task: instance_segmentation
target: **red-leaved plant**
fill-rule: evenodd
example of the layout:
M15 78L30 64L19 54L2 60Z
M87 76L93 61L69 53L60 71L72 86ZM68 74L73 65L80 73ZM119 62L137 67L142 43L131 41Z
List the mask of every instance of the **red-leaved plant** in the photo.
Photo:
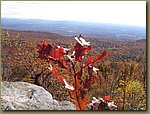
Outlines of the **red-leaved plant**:
M103 53L96 56L92 56L83 61L84 56L92 49L90 42L86 42L81 35L78 38L76 35L75 40L77 41L74 47L74 52L73 50L71 55L70 53L71 49L64 48L61 46L54 45L52 46L51 44L47 44L46 40L44 40L42 45L38 44L37 47L39 55L39 56L41 59L45 59L50 65L48 68L52 73L54 77L60 81L60 83L66 87L69 91L70 96L73 100L76 106L76 110L86 110L86 105L89 99L86 95L87 91L90 91L92 88L92 86L97 80L96 76L93 75L93 73L98 71L100 69L98 69L94 67L94 63L99 62L101 62L108 54L108 52L107 51L103 51ZM70 75L71 82L69 85L68 83L63 75L58 75L58 71L53 67L51 63L58 64L62 71L63 70L67 71ZM78 62L84 62L79 67L81 68L77 69L76 66ZM83 70L84 70L87 69L88 73L89 74L84 76ZM70 64L70 66L67 65Z
M87 105L90 107L90 110L99 110L103 111L112 110L116 110L117 108L117 107L114 103L114 101L109 100L111 99L110 96L105 96L103 100L103 98L98 98L98 99L94 97L93 97L92 101Z

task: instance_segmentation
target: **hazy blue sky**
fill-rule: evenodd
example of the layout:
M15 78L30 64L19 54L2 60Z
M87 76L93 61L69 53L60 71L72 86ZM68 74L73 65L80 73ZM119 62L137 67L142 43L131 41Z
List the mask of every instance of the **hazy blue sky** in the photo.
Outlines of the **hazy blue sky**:
M13 18L17 18L38 19L59 20L65 20L84 21L90 22L111 23L124 24L129 25L146 26L146 1L1 1L1 17Z

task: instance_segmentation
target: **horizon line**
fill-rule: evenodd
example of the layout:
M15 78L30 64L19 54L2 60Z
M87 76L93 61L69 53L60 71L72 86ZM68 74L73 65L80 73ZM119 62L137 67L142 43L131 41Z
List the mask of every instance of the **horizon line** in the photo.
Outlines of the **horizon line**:
M64 21L77 22L87 23L91 23L95 24L93 23L98 24L108 24L119 25L126 26L139 27L146 28L146 24L145 26L143 25L136 25L132 24L134 25L130 24L116 23L102 22L93 21L89 21L75 20L59 20L47 19L33 18L24 18L10 17L1 17L1 19L5 18L6 19L13 19L26 20L41 20L45 21L43 20L48 21L58 21L59 22Z

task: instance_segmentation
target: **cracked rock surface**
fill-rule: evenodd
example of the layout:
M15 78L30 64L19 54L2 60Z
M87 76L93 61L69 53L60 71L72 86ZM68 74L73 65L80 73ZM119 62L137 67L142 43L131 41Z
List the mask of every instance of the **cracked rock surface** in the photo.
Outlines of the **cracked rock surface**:
M75 110L75 105L69 101L58 102L57 100L53 99L52 95L42 87L40 86L39 86L25 82L1 82L1 109L4 110Z

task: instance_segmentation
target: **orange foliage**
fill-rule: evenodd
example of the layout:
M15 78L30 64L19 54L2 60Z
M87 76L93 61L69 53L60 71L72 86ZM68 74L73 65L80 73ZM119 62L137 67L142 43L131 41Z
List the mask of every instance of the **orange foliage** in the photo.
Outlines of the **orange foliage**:
M40 58L43 59L47 58L47 62L53 62L59 65L59 67L63 69L68 71L70 73L73 80L72 81L70 86L66 81L64 76L58 76L56 69L55 69L50 65L49 69L50 69L54 77L60 81L69 91L70 95L74 102L77 110L86 110L86 105L88 101L89 98L85 97L86 93L87 90L91 90L92 85L96 82L97 79L96 76L93 76L93 72L97 72L98 69L94 67L93 66L95 62L101 62L108 54L107 50L106 52L105 50L102 54L96 56L96 57L93 56L90 58L81 66L79 71L76 71L75 66L77 62L81 62L84 57L91 48L90 43L85 41L82 37L80 34L79 38L76 37L77 42L75 46L74 47L75 53L74 53L71 55L72 57L73 58L64 59L67 54L62 46L56 46L58 45L53 46L53 47L44 40L42 45L37 44L39 45L37 47L39 55ZM85 76L87 77L83 80L82 78L83 76L83 69L86 69L84 68L88 68L88 72L89 76ZM72 68L68 67L66 63L70 63L72 66ZM75 58L75 61L73 61L73 59L71 59L74 58ZM72 60L71 61L69 61L67 60L70 59Z

